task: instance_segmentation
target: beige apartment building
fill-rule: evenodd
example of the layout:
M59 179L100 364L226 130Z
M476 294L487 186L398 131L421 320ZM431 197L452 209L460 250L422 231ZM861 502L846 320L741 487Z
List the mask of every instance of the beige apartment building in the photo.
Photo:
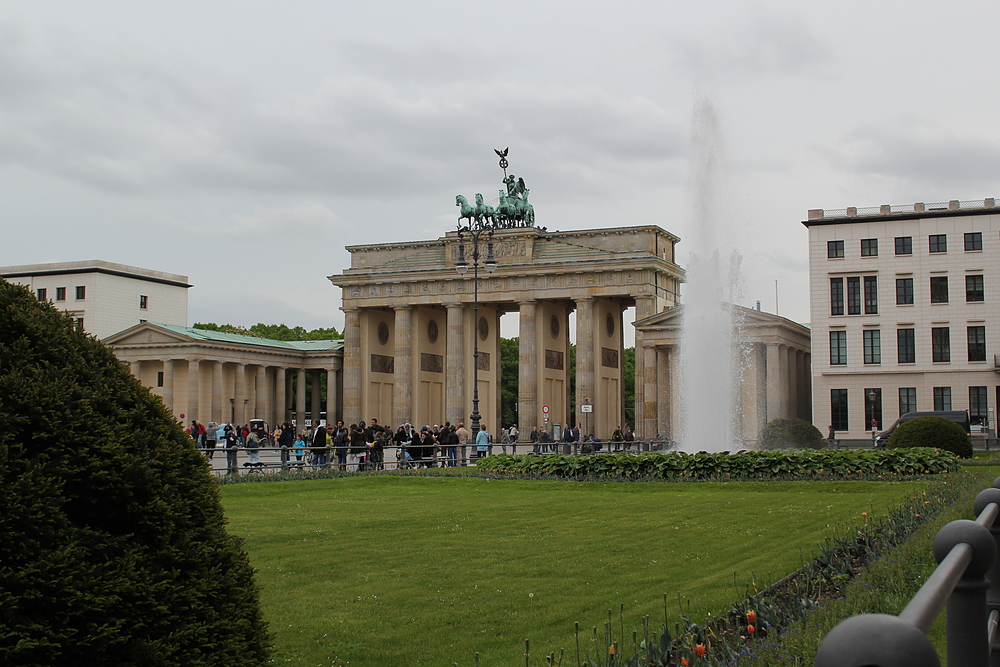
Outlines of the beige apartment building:
M80 323L86 331L102 339L140 323L148 321L181 326L187 326L188 290L191 286L186 276L172 274L98 260L78 261L0 267L0 276L10 282L25 285L33 291L39 301L50 301L57 307L66 311Z
M814 423L833 426L841 439L870 439L872 427L882 430L903 413L920 410L968 410L973 421L993 428L992 419L1000 394L1000 376L993 345L1000 332L1000 212L993 199L811 211L804 222L809 234L812 349L812 388Z

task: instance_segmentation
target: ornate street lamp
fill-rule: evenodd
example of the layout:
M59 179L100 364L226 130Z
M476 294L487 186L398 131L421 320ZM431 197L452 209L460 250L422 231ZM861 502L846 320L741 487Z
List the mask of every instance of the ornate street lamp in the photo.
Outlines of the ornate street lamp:
M875 402L877 395L874 389L870 389L868 396L870 404L872 443L872 448L876 448L876 437L877 423L875 415Z
M470 266L465 254L465 237L468 236L472 246L472 261L474 289L474 325L473 329L474 349L473 408L470 418L473 439L480 430L481 416L479 410L478 379L479 356L478 347L479 332L478 297L478 275L480 255L480 246L484 236L487 249L483 266L488 274L492 274L497 268L493 247L494 222L485 222L481 217L471 217L467 225L458 224L459 254L455 267L460 275L465 276Z

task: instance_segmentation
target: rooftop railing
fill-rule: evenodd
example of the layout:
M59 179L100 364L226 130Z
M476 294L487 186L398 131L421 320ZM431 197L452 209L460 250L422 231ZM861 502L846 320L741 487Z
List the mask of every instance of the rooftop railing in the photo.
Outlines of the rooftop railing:
M885 215L963 210L990 209L996 208L996 198L987 198L982 200L953 200L945 202L921 202L903 205L885 205L869 207L849 207L841 209L811 209L808 214L809 220L815 220L837 218L868 217L872 216Z

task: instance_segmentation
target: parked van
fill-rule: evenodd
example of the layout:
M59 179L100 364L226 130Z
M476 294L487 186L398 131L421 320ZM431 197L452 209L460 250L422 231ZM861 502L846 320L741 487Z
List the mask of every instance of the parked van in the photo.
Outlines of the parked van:
M876 447L885 448L890 436L896 427L902 423L919 417L934 416L946 418L957 423L962 426L966 433L971 435L971 430L970 419L968 411L954 411L922 411L906 413L897 419L888 429L877 435L876 440Z

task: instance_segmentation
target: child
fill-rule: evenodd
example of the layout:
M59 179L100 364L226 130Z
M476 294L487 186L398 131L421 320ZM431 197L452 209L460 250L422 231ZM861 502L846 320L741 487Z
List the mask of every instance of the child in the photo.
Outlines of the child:
M299 433L293 445L295 457L297 462L302 462L305 448L304 434Z

